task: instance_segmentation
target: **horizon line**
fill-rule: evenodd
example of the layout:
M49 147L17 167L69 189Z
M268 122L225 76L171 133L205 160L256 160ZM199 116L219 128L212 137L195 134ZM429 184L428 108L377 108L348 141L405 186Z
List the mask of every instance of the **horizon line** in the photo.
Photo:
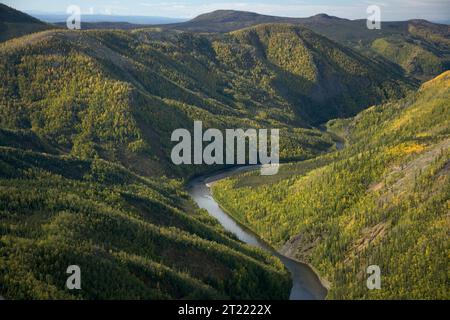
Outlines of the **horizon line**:
M326 15L330 17L345 20L354 21L363 20L367 20L367 17L353 19L340 17L335 15L331 15L325 12L321 12L313 15L305 16L293 16L271 15L263 13L252 11L241 10L227 9L216 9L218 10L209 11L199 14L193 17L185 17L179 16L175 17L167 16L145 15L116 14L114 13L109 14L101 13L82 12L81 15L95 16L110 17L125 17L156 18L160 18L178 20L184 20L182 22L186 22L194 19L202 15L209 14L220 11L239 12L248 13L252 13L264 16L268 16L282 18L290 18L294 19L309 18L321 15ZM59 11L22 10L13 9L23 12L32 16L37 15L69 15L65 12ZM402 22L414 20L422 20L431 22L435 22L449 24L450 19L436 19L414 18L408 18L410 19L388 20L380 20L383 22ZM101 21L104 22L109 22L107 21Z

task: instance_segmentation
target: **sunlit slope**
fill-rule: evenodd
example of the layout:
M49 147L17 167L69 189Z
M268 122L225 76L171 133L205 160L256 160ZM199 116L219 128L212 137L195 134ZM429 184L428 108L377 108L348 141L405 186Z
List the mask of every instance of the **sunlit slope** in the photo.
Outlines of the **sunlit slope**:
M401 67L407 75L414 77L423 81L434 77L450 68L450 26L417 19L408 21L388 22L383 21L379 30L367 29L367 20L325 19L311 19L314 17L306 19L302 24L316 32L324 35L333 40L362 52L374 58L383 58Z
M450 68L450 48L449 44L450 26L417 19L405 21L383 21L380 29L367 29L367 19L350 20L324 14L319 14L305 18L298 18L271 16L248 12L229 10L218 10L201 15L187 22L159 26L164 29L172 29L196 32L205 32L224 33L262 24L279 24L288 23L305 27L334 41L363 53L370 57L383 60L387 63L391 62L390 68L396 68L408 75L423 81L431 78Z
M373 61L346 47L340 45L303 27L283 24L271 24L258 26L233 32L233 36L241 45L253 47L260 58L266 65L265 69L275 70L276 77L272 83L274 87L285 99L298 106L298 112L305 114L313 121L319 123L334 117L341 117L356 113L381 99L399 97L403 95L406 88L404 78L396 72L395 68Z
M219 38L175 32L162 32L150 29L134 31L48 31L10 40L0 45L0 70L3 75L0 84L0 127L14 130L29 130L46 140L62 152L85 158L99 157L124 164L143 175L184 174L193 168L171 167L170 152L173 143L169 140L173 130L180 127L191 129L194 120L202 120L205 127L228 128L280 128L283 159L303 159L330 149L333 145L329 136L316 130L312 130L310 126L340 115L350 115L363 108L384 99L401 96L413 86L393 72L308 30L287 26L268 26L240 31Z
M214 188L216 199L237 218L284 252L298 259L309 262L333 284L328 298L430 298L448 299L447 277L449 245L448 236L449 174L450 152L450 72L446 72L423 85L417 93L399 101L373 107L348 120L337 120L329 123L329 128L346 137L347 145L344 150L302 163L282 166L279 177L273 176L269 180L250 174L218 183ZM369 291L366 286L366 267L373 264L379 265L382 271L382 290Z

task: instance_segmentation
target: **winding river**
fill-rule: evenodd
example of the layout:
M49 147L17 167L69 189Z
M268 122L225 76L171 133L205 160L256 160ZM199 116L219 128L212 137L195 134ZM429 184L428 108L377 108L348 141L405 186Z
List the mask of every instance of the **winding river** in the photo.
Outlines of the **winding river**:
M200 208L206 209L210 215L216 218L225 229L233 233L242 241L246 243L263 249L278 257L290 272L292 280L292 286L290 294L290 300L315 300L324 299L327 293L326 289L315 272L307 265L298 261L294 260L279 253L250 230L236 221L224 211L214 199L211 193L210 186L212 183L230 176L236 173L255 169L257 168L248 166L229 169L217 173L196 178L190 181L188 185L188 190L190 195Z

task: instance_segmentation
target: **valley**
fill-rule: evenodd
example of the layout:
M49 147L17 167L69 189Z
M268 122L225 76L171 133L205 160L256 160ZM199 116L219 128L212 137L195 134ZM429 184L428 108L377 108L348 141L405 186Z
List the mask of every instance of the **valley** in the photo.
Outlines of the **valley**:
M0 3L0 296L8 300L50 299L253 300L324 299L448 299L449 211L450 111L449 26L421 20L386 22L381 32L372 33L363 27L365 20L349 20L322 14L306 18L286 18L239 11L221 10L201 15L187 22L140 27L111 22L100 29L70 30L46 23ZM185 149L186 161L174 162L172 154L177 142L172 133L182 131L195 146L199 122L201 134L215 128L218 136L226 137L227 130L279 129L279 172L263 177L258 170L237 169L219 161L204 161ZM82 290L68 290L65 286L67 265L80 265L83 281ZM382 290L367 290L367 265L381 266ZM201 136L199 150L209 146ZM252 155L239 155L240 165Z
M252 168L256 166L244 166L230 169L211 175L196 178L188 183L188 190L190 195L200 208L206 209L210 215L217 219L224 228L236 235L238 239L252 246L258 247L270 253L279 259L289 271L291 275L292 283L289 300L311 300L324 299L326 295L327 290L323 282L311 268L307 265L289 258L281 254L266 243L250 230L237 222L224 211L214 199L211 194L210 188L214 183L243 171L251 170L260 170L257 166L253 169Z
M333 299L366 298L420 298L426 296L444 300L447 291L443 275L439 276L441 270L446 268L448 247L447 234L449 223L448 217L449 185L448 175L450 142L449 137L450 120L449 101L450 72L445 73L422 85L418 93L398 102L373 107L350 119L328 122L329 129L344 134L347 145L342 150L302 162L281 165L279 174L272 177L262 177L255 173L246 173L220 181L213 186L213 195L220 205L238 221L253 230L282 253L299 260L311 263L331 285L328 297ZM365 267L372 264L379 265L386 273L383 278L385 290L368 291L365 287ZM400 270L408 270L406 275Z

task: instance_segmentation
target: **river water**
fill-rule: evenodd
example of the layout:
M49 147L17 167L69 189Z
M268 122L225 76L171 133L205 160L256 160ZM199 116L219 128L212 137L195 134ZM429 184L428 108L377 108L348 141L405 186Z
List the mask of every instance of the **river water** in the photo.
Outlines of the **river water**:
M215 217L225 229L233 233L242 241L246 243L263 249L278 257L290 272L292 280L292 286L290 296L290 300L315 300L324 299L327 293L326 289L322 284L316 273L307 265L289 258L281 254L271 247L250 230L236 221L220 208L218 204L211 195L210 184L217 181L239 172L256 169L253 167L238 167L213 174L196 178L190 181L188 185L188 191L193 200L197 203L199 207L207 210L211 216Z

